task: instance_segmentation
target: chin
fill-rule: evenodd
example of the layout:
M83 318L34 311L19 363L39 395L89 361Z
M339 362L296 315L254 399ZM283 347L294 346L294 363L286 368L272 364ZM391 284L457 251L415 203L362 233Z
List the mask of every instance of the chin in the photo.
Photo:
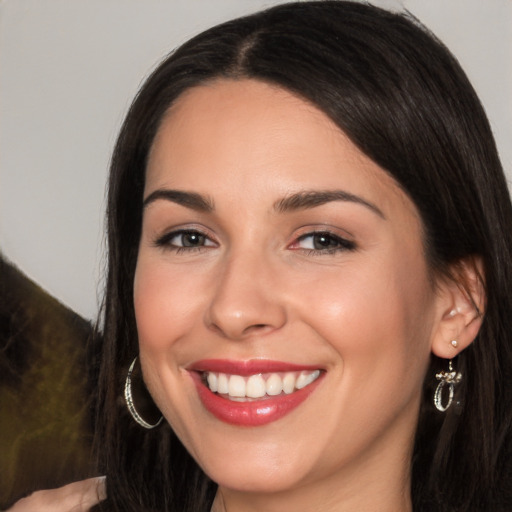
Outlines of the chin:
M266 467L253 466L247 467L245 471L235 471L225 468L215 468L211 471L207 472L208 476L220 486L234 491L257 494L262 493L279 493L293 488L298 486L304 476L302 471L288 467L277 467L270 469Z
M283 442L279 440L275 442L251 440L244 443L222 443L218 444L214 453L199 454L198 462L208 476L220 486L240 492L259 493L276 493L288 490L302 483L308 479L308 475L316 474L315 468L317 464L312 453L310 457L302 452L299 456L300 450L293 450L288 446L283 449Z

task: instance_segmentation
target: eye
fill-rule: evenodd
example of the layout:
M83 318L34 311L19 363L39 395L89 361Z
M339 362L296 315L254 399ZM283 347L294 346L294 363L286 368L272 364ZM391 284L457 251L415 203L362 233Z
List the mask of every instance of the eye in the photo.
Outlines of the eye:
M317 231L319 232L308 233L301 236L289 247L292 249L298 249L313 252L326 253L330 253L347 250L354 250L356 247L355 243L332 233L327 231Z
M178 230L166 234L156 240L155 244L156 246L168 248L177 251L188 251L205 247L213 247L217 245L208 236L201 232L196 230Z

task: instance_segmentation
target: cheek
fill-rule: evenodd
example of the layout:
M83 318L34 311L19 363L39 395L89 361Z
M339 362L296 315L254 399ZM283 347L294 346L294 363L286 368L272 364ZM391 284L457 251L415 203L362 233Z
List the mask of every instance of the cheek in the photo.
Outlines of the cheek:
M139 341L141 351L157 351L165 349L183 334L192 323L194 315L194 297L198 295L194 291L195 287L191 280L170 271L162 261L152 261L150 257L140 255L136 270L134 284L134 303Z
M184 272L177 274L171 271L163 260L156 261L142 251L139 255L134 281L134 303L139 343L139 352L145 383L155 402L181 439L187 439L187 412L186 394L178 391L183 387L183 373L180 368L184 360L176 357L176 346L180 346L180 340L191 330L198 315L192 303L197 283L191 283Z
M306 320L331 346L343 360L346 370L350 372L351 364L365 370L358 370L362 380L368 377L370 373L380 372L384 375L390 371L405 372L416 367L421 375L428 361L431 332L433 296L422 259L412 255L407 259L398 259L391 254L376 261L362 261L360 270L352 266L345 272L342 268L328 278L317 279L314 286L302 286L301 309Z

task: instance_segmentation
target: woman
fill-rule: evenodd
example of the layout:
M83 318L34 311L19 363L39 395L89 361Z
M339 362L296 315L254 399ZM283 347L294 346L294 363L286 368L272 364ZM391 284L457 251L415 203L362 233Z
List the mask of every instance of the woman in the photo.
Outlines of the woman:
M109 263L104 315L97 430L100 467L107 476L107 498L100 510L250 511L297 510L462 511L509 510L508 463L510 421L511 209L506 184L485 114L463 71L445 48L413 20L360 3L324 1L284 5L210 29L185 44L163 62L142 87L124 123L112 161L108 203ZM152 399L142 397L146 386Z

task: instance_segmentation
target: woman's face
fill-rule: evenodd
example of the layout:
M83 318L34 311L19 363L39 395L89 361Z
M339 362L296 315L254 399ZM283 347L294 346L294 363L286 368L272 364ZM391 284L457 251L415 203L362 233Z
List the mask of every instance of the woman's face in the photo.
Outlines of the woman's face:
M439 304L430 281L422 244L422 226L415 207L387 173L361 153L323 113L287 91L253 80L219 81L189 90L172 106L157 135L148 161L142 231L135 280L134 297L142 366L147 386L161 410L186 447L211 478L228 489L268 492L301 487L322 480L337 488L340 479L359 472L369 478L399 473L410 459L422 385L437 324Z

